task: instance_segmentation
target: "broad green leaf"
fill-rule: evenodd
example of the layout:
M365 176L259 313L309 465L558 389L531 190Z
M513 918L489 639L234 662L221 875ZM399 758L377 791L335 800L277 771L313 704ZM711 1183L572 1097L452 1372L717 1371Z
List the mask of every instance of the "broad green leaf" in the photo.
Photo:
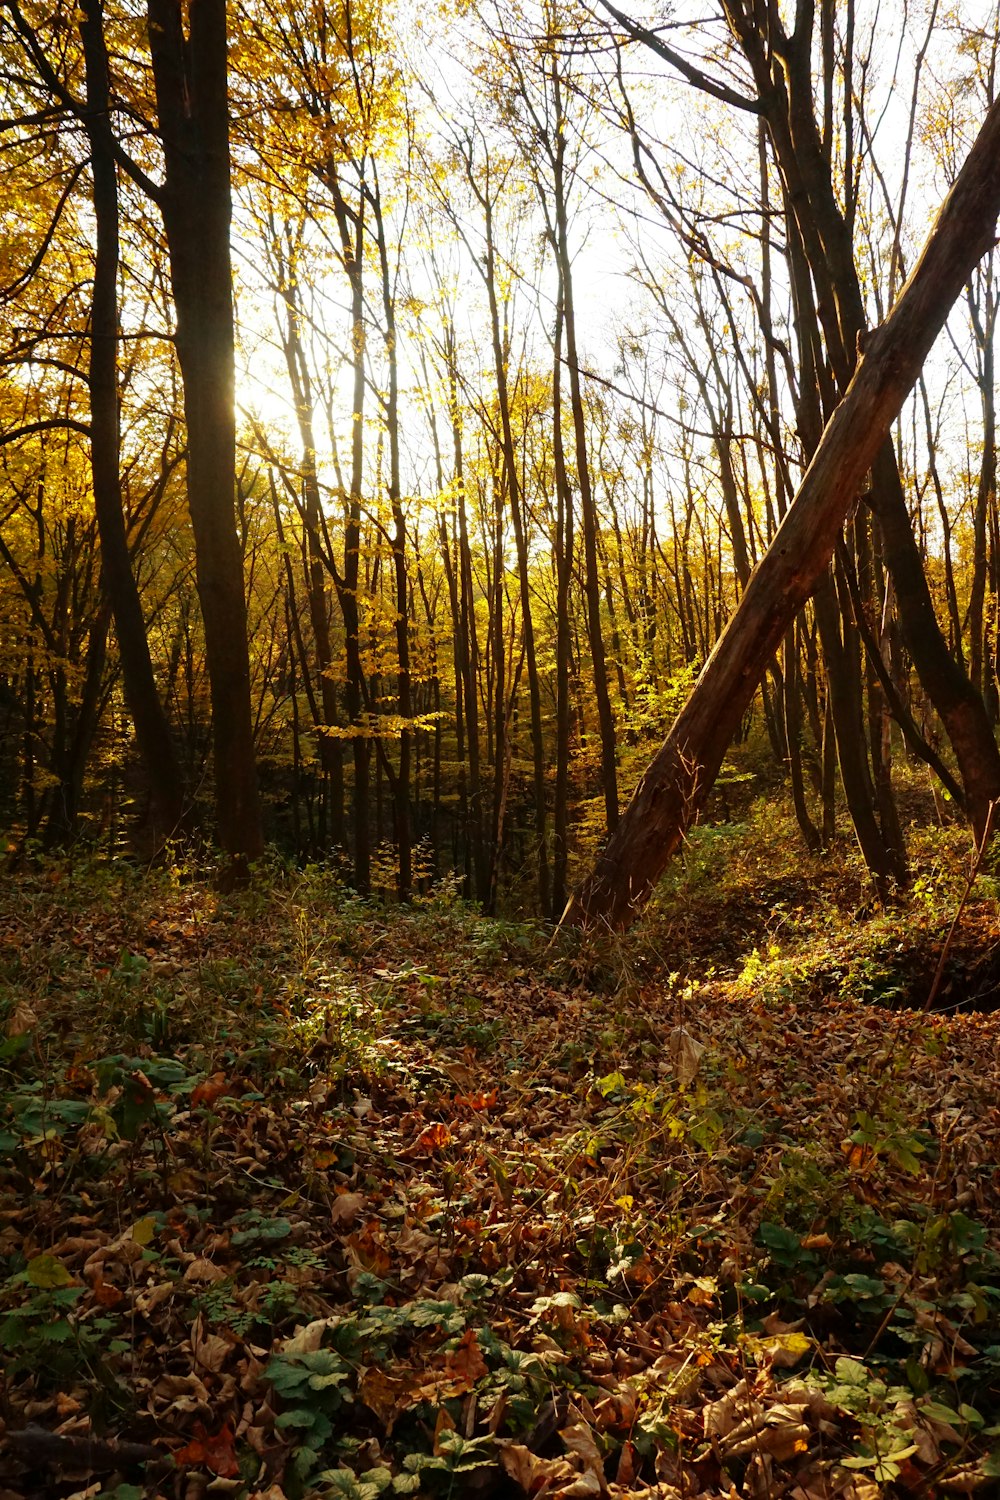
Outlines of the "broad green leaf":
M881 1295L885 1290L885 1283L880 1279L871 1277L858 1273L847 1274L843 1279L843 1284L848 1287L859 1297L871 1297Z
M421 1481L419 1473L400 1473L395 1476L392 1482L392 1488L395 1494L415 1494L421 1489Z
M801 1244L800 1238L792 1231L780 1225L765 1221L759 1225L758 1235L761 1241L770 1249L789 1255L795 1254L799 1251Z
M276 1419L276 1426L283 1428L292 1427L306 1429L310 1434L310 1441L313 1446L317 1446L328 1438L332 1431L332 1425L328 1418L319 1409L298 1407L280 1414Z
M920 1415L928 1417L932 1420L950 1425L965 1425L965 1419L955 1410L940 1402L931 1401L921 1403L918 1409Z
M54 1322L45 1324L32 1330L31 1337L41 1343L65 1343L74 1337L74 1331L72 1325L64 1318Z

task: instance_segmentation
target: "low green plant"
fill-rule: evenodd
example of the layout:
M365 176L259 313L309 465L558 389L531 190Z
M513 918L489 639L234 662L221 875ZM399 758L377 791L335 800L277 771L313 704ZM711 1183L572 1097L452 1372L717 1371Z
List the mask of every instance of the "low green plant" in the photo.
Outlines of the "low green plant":
M350 1364L333 1349L321 1349L292 1356L274 1356L265 1368L264 1376L285 1406L276 1419L276 1426L293 1437L292 1474L296 1480L303 1481L316 1468L322 1452L334 1434L334 1417L354 1401L352 1386L355 1371Z
M108 1357L127 1352L130 1344L117 1336L118 1324L108 1315L91 1316L84 1320L75 1315L75 1309L86 1288L76 1283L64 1265L54 1255L42 1254L30 1261L25 1268L8 1277L0 1289L0 1305L7 1309L0 1318L0 1350L4 1350L4 1367L8 1380L30 1371L46 1388L54 1388L84 1372L92 1374Z
M879 1484L890 1484L899 1477L904 1461L918 1452L919 1429L932 1427L941 1441L948 1443L947 1431L952 1434L951 1440L958 1451L973 1433L986 1437L1000 1435L1000 1425L988 1425L987 1419L978 1409L963 1401L953 1405L935 1395L915 1393L911 1384L890 1384L881 1372L860 1359L842 1357L837 1359L832 1371L811 1371L804 1383L822 1391L829 1403L855 1419L859 1428L858 1452L840 1461L844 1468L867 1472ZM1000 1468L994 1463L991 1473Z
M870 1472L876 1483L887 1484L899 1477L903 1461L917 1452L907 1411L912 1405L913 1393L909 1386L890 1385L861 1360L845 1357L837 1358L833 1372L811 1372L806 1383L822 1391L829 1403L855 1418L861 1431L857 1454L841 1460L844 1467Z

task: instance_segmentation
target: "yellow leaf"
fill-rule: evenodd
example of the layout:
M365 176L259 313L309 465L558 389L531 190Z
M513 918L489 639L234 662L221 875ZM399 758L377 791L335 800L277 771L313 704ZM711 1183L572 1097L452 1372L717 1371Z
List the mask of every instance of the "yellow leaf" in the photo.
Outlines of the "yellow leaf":
M51 1254L42 1254L29 1261L26 1270L27 1280L31 1285L41 1289L52 1289L74 1285L74 1278L64 1264Z
M146 1216L136 1222L132 1227L131 1234L133 1241L144 1247L150 1244L156 1231L156 1221L154 1216Z
M93 1105L91 1112L91 1121L100 1128L109 1140L114 1140L119 1138L118 1126L110 1112L104 1107L100 1105Z
M813 1346L811 1340L801 1332L791 1332L760 1340L760 1346L770 1357L772 1368L781 1369L794 1367Z

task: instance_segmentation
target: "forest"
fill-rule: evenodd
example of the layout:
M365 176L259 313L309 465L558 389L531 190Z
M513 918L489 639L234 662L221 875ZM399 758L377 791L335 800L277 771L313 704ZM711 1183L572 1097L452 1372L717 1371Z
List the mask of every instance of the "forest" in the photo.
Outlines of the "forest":
M440 0L150 0L0 1L0 1500L135 1500L663 1496L860 1500L1000 1493L1000 566L995 349L1000 191L1000 9L994 0L661 0Z

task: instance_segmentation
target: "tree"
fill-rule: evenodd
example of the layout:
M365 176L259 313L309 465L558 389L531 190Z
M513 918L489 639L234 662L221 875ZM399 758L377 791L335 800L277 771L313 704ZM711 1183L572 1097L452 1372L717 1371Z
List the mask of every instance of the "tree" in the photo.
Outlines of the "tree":
M118 381L118 315L119 231L118 171L111 119L110 79L101 0L83 0L80 23L86 75L86 106L84 122L91 155L92 189L96 236L88 382L90 397L90 440L95 512L100 536L102 577L113 613L126 695L149 780L159 835L180 832L184 813L183 782L169 723L156 686L141 601L132 568L125 521L121 480L120 400Z
M992 105L966 161L942 207L919 260L884 323L868 337L845 396L831 418L783 522L667 738L640 783L619 826L586 881L568 903L564 924L628 926L646 900L710 792L728 745L772 655L798 611L815 590L833 554L843 522L857 502L867 474L954 303L979 260L992 247L1000 208L1000 104Z
M234 324L230 240L231 204L227 70L227 17L225 0L192 0L186 19L178 0L148 0L148 31L164 165L164 182L153 194L163 213L177 322L176 348L183 379L188 442L188 496L195 541L197 584L203 619L211 695L218 837L235 871L263 852L263 831L256 772L250 704L250 675L242 555L235 514Z
M81 100L74 93L78 60L70 44L61 52L49 44L50 29L61 26L59 13L34 26L16 4L7 6L9 55L23 65L18 82L37 104L34 111L4 121L4 130L18 132L20 145L30 144L32 125L46 119L64 124L75 116L81 121L89 150L95 230L89 328L80 342L86 358L78 365L67 357L41 353L39 343L52 337L66 351L77 344L78 334L67 314L69 305L61 288L61 318L48 318L26 345L28 357L86 381L90 406L89 438L94 509L100 538L100 573L105 602L113 612L126 695L149 780L154 818L159 836L179 830L184 810L183 783L168 721L157 691L126 524L122 474L119 368L118 280L120 265L117 145L112 124L113 101L102 5L90 0L78 14L85 93ZM79 719L70 778L79 784L57 800L62 812L52 828L60 839L74 833L87 752L107 696L101 684L105 652L103 647L89 656L87 705ZM40 275L43 262L69 211L64 193L42 238L40 254L7 291L17 294L23 315L25 290ZM67 168L76 155L72 131L63 129L62 145ZM70 187L74 186L79 168L71 167Z

